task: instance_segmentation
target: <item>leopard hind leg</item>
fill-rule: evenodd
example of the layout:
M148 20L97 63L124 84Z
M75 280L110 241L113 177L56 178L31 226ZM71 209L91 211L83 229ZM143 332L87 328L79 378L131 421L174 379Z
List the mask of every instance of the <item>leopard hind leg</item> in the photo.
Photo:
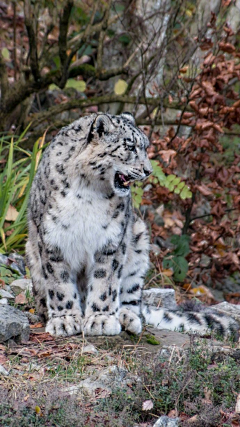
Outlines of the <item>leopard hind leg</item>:
M42 270L42 266L40 253L42 249L42 245L38 238L36 233L35 239L36 245L32 245L32 241L28 240L26 244L26 263L29 268L33 284L33 294L35 298L36 307L36 311L39 316L45 324L48 318L46 297L46 293L43 276Z
M127 245L123 242L123 249L126 245L126 262L124 266L124 272L120 292L120 308L119 319L122 327L134 333L140 333L142 329L141 302L142 298L142 291L144 284L144 280L149 264L149 235L145 223L139 218L136 217L132 228L132 233L130 243Z

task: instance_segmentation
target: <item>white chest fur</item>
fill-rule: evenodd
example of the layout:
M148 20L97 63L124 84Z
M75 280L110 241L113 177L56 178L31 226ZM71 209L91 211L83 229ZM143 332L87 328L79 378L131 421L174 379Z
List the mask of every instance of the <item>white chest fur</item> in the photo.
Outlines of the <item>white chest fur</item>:
M78 270L81 265L85 263L87 259L93 262L95 253L100 250L105 246L110 244L113 247L117 247L121 241L124 218L124 211L120 214L118 220L112 217L117 204L117 200L108 200L103 195L99 195L91 188L86 188L79 194L72 188L64 198L58 193L55 205L51 207L45 217L45 222L46 232L45 236L47 243L53 246L58 246L63 254L65 259L74 270Z

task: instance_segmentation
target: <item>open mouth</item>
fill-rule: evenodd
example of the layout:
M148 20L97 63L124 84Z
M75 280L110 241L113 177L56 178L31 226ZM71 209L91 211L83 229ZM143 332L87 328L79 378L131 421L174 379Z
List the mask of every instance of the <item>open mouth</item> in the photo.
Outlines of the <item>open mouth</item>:
M128 192L130 187L130 183L131 177L118 172L116 172L114 180L114 184L115 188L122 191L123 192Z

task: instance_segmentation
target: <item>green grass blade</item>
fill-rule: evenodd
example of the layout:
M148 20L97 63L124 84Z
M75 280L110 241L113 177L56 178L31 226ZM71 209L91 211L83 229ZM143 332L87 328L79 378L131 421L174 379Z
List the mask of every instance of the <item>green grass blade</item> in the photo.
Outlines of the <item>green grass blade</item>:
M22 204L20 209L19 214L16 220L16 225L21 220L26 211L28 202L29 195L32 183L35 175L36 165L36 159L38 151L38 140L34 145L33 150L29 175L29 180L26 189L25 193L25 197Z

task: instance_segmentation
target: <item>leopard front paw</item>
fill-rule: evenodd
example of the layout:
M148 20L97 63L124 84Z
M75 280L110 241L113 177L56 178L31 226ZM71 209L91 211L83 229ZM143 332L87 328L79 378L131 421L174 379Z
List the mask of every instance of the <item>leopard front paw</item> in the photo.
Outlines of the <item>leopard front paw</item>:
M101 335L118 335L121 331L121 326L119 321L114 315L97 314L93 315L92 315L86 319L86 321L84 325L84 331L86 335L90 335L94 336Z
M142 329L142 323L140 318L137 314L130 310L126 308L121 308L119 312L119 320L124 329L130 332L137 334L141 333Z
M80 316L72 315L65 315L67 316L55 317L54 317L48 320L45 331L48 332L53 336L68 336L75 335L81 332L82 330L82 319Z

